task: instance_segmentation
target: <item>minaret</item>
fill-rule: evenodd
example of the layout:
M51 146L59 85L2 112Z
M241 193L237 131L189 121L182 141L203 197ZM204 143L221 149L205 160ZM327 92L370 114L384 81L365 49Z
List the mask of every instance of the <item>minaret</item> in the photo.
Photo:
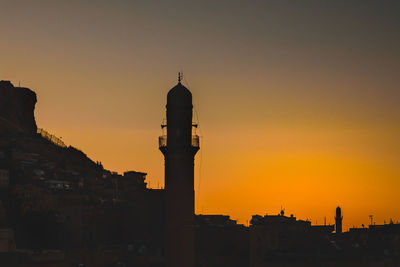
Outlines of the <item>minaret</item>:
M343 217L341 213L341 208L339 207L336 208L335 224L336 230L336 234L341 234L342 232L342 223Z
M165 158L165 176L166 232L165 257L166 267L194 267L194 159L195 155L199 149L199 137L196 135L192 135L192 95L190 91L181 84L181 75L179 72L178 79L178 84L169 91L167 98L167 124L162 126L162 128L167 127L167 136L159 136L159 147Z

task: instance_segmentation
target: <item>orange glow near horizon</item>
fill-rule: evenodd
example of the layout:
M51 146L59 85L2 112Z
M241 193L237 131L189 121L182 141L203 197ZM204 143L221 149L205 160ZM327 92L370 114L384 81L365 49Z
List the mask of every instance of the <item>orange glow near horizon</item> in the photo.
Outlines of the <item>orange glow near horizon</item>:
M400 151L393 153L392 147L399 147L399 141L386 132L398 132L399 129L389 127L387 131L370 129L367 135L364 129L357 131L340 131L329 129L322 131L314 129L297 129L288 127L279 129L263 129L243 131L226 128L226 134L220 128L203 137L201 150L196 157L195 189L196 193L196 213L228 215L247 225L252 215L278 214L282 205L287 215L292 214L303 220L309 219L314 224L323 224L325 219L328 224L333 224L335 208L340 205L343 211L345 229L363 224L368 225L368 215L374 214L376 222L380 223L398 220L400 209L397 204L398 196L396 192L400 185L398 179L400 172L397 167ZM157 138L162 132L156 124L151 130L132 129L84 128L76 129L60 128L70 143L87 152L92 159L102 161L106 168L122 172L130 169L148 172L148 183L151 188L162 188L164 179L163 168L163 156L158 150Z

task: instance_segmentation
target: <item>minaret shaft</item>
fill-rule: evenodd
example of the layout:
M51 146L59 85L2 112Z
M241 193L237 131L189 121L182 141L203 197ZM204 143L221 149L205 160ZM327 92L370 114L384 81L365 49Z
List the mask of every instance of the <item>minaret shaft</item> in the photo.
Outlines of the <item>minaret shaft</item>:
M336 234L341 234L342 232L342 223L343 217L341 212L341 208L339 207L338 206L336 210L335 223L335 228Z
M166 235L165 258L167 267L194 267L194 159L195 155L199 148L197 142L193 145L192 139L198 140L198 137L192 137L192 97L190 91L180 83L168 92L167 107L167 130L166 143L161 141L160 136L160 149L163 153L165 158L165 196L166 228Z

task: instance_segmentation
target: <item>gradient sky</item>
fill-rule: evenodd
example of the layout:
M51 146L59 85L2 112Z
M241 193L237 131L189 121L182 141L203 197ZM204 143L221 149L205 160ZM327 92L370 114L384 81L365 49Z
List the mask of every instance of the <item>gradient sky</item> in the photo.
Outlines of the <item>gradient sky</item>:
M0 78L34 89L38 95L36 113L37 125L62 138L67 143L85 151L91 159L101 161L106 168L120 172L134 170L147 172L151 187L156 188L163 186L163 156L158 150L157 138L161 133L160 125L165 115L166 93L177 83L177 71L184 70L184 84L192 91L202 139L201 148L196 161L196 212L228 215L246 224L253 214L277 214L281 206L301 219L311 219L312 223L334 222L334 212L337 205L342 206L345 228L369 223L368 215L373 214L377 223L400 220L400 87L400 2L396 1L200 1L56 0L40 1L0 0Z

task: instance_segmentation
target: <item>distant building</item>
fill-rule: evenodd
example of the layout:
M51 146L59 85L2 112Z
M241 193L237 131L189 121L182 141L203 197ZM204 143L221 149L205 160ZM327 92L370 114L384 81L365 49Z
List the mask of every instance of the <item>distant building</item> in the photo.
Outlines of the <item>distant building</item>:
M237 222L234 220L230 219L230 216L226 215L197 215L195 216L196 224L199 225L203 225L218 226L237 225Z
M2 228L6 226L7 224L6 211L2 201L0 201L0 228Z
M15 241L14 236L14 231L11 229L0 229L0 253L14 252L16 249Z
M391 265L389 264L384 266L399 266L400 262L400 224L391 222L389 224L379 225L370 225L369 228L364 227L362 228L350 228L348 232L343 233L342 238L351 244L351 247L359 250L365 252L365 257L370 259L391 262L387 260L398 259Z
M45 187L50 190L59 191L67 191L71 189L71 185L70 182L66 181L52 180L48 180L46 181L45 182Z
M0 169L0 187L5 187L9 185L9 171L4 169Z
M312 234L316 236L320 236L322 237L331 235L334 231L335 229L335 225L311 225L311 230Z
M196 225L195 236L196 266L223 266L248 267L249 257L249 233L248 228L241 224L238 224L228 216L222 215L196 215L195 218Z
M278 215L268 215L262 216L258 215L254 215L250 222L250 260L251 266L257 267L262 266L270 266L272 262L280 261L287 262L300 260L303 256L311 253L325 246L329 243L326 237L329 236L334 229L332 225L312 226L310 221L298 220L292 215L288 217L282 212Z
M266 215L263 217L255 214L250 221L251 224L250 228L251 232L250 243L251 248L255 251L261 249L264 251L274 252L272 251L286 250L296 246L295 242L300 239L305 238L311 227L311 222L309 221L298 220L293 216L288 217L283 215Z
M10 82L12 81L4 80L0 80L0 86L4 86L13 87L15 86Z
M126 171L128 172L124 172L124 176L122 176L126 179L129 179L130 184L138 188L145 189L147 184L145 181L146 179L147 173L142 172L130 171Z

